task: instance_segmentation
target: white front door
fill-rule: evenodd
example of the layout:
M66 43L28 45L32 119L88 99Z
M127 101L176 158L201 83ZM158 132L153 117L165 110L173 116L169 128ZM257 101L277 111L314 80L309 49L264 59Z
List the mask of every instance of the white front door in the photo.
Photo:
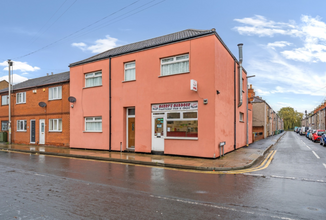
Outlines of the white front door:
M164 145L165 131L165 124L164 115L153 115L152 120L152 150L155 151L160 151L164 152Z
M40 119L39 122L39 144L45 144L45 121L44 119Z

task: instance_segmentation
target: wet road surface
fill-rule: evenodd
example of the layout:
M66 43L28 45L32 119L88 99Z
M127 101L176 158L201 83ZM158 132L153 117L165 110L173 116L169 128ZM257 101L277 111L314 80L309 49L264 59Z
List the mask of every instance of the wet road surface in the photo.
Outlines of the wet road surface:
M255 172L235 175L225 174L207 174L140 166L39 155L0 152L0 219L325 219L326 213L326 166L326 148L292 132L287 132L272 149L277 151L271 163L266 169ZM312 151L319 155L318 159Z

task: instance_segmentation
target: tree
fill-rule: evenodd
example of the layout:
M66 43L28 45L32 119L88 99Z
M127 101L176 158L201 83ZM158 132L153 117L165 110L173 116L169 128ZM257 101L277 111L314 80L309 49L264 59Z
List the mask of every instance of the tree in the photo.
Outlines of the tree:
M292 129L296 126L298 126L298 128L301 124L301 121L303 117L303 113L298 112L291 107L283 107L278 111L278 115L282 118L283 118L284 124L284 130L287 130Z

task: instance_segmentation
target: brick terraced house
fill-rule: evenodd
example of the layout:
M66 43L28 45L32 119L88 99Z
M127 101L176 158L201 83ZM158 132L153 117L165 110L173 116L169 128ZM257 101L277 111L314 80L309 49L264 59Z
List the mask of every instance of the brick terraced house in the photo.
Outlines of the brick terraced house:
M11 134L12 143L44 145L69 146L69 140L70 136L69 125L70 120L69 113L70 104L68 100L70 89L69 87L70 75L69 71L57 74L53 74L29 80L13 85L11 96L11 126L12 136ZM0 112L1 130L4 131L8 131L9 100L8 93L8 88L0 90L1 102Z

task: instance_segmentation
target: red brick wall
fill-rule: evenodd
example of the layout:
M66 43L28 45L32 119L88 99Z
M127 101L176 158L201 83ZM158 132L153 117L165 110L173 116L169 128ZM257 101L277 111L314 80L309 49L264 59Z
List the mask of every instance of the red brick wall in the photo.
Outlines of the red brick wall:
M35 130L35 144L38 144L39 140L39 119L45 119L45 145L69 146L70 130L69 132L70 124L70 113L69 115L70 103L68 102L69 92L69 84L67 81L66 83L62 83L50 85L42 87L32 88L16 91L12 95L11 106L12 104L12 109L11 113L12 117L11 121L12 123L12 142L22 144L30 144L30 131L31 119L35 120L36 129ZM57 86L62 86L62 99L58 100L49 100L49 88ZM49 119L62 119L62 132L49 132ZM20 92L26 92L26 104L16 104L16 94ZM8 106L0 106L0 121L8 120ZM17 131L17 120L27 120L27 131ZM44 102L48 105L42 108L37 104L40 102ZM36 89L36 93L32 92ZM1 95L8 95L6 94L0 94Z

